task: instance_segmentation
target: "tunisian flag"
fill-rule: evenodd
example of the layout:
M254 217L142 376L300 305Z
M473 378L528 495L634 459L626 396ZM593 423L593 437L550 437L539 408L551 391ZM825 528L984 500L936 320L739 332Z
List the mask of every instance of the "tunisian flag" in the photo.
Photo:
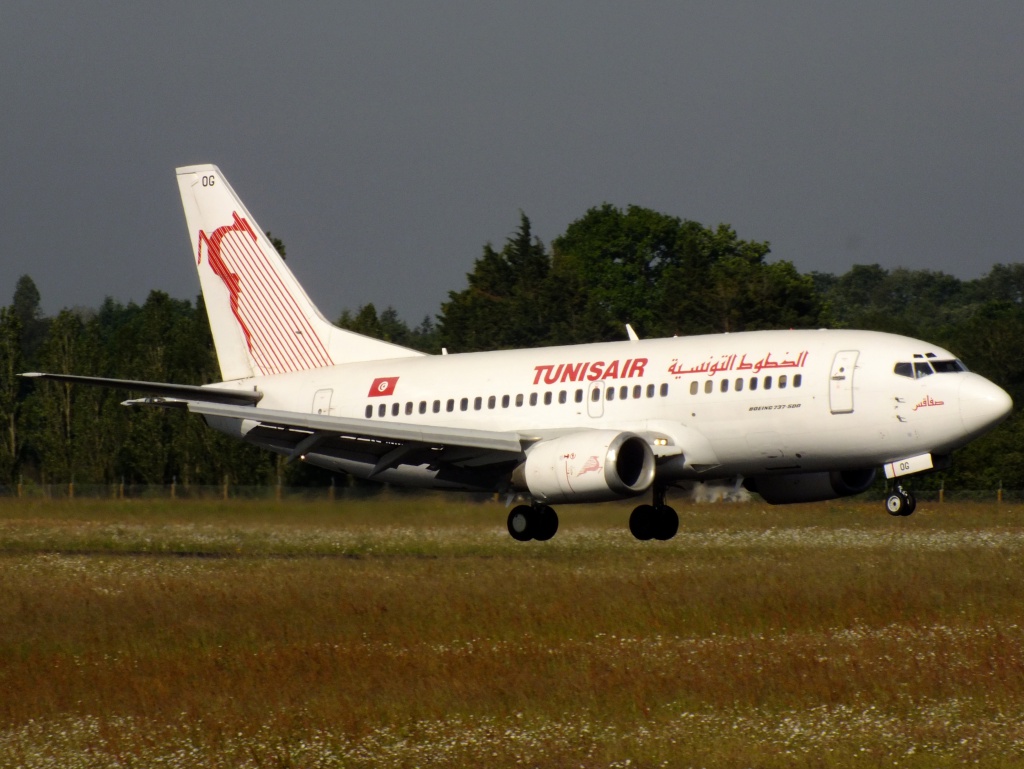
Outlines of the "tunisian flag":
M377 397L393 395L398 381L399 377L383 377L374 379L369 390L368 397Z

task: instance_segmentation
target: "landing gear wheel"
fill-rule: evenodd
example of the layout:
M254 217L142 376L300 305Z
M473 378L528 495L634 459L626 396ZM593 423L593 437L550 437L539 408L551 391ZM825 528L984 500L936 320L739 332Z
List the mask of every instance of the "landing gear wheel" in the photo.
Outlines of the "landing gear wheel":
M906 501L906 507L903 515L906 516L913 514L916 508L916 499L912 492L904 490L903 494Z
M897 492L893 492L886 498L886 508L888 513L893 516L904 516L907 503L905 498Z
M526 505L520 505L512 509L508 516L507 525L509 533L515 540L523 542L532 539L532 528L533 508Z
M906 490L901 486L897 486L895 490L886 498L886 508L890 515L904 517L911 515L916 510L916 499L912 492Z
M629 524L630 531L637 540L646 541L655 537L656 525L655 519L656 517L655 506L644 504L636 507L630 515Z
M655 508L655 529L654 538L664 541L671 539L675 536L678 531L679 523L678 515L674 509L666 505L662 505Z
M551 539L557 531L559 523L557 514L550 506L544 505L533 509L534 520L533 522L534 539L541 541L546 541Z
M524 542L533 539L540 541L550 540L557 531L559 523L557 514L550 506L542 505L533 507L526 505L519 505L510 511L507 522L507 527L511 536L518 541Z

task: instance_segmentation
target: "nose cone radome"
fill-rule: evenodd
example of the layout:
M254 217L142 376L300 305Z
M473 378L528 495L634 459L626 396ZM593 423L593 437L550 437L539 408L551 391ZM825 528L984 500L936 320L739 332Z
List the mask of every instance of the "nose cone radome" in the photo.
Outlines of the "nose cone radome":
M973 437L983 434L995 426L1009 415L1013 405L1011 397L1001 388L977 374L967 374L959 389L959 400L962 423L969 437Z

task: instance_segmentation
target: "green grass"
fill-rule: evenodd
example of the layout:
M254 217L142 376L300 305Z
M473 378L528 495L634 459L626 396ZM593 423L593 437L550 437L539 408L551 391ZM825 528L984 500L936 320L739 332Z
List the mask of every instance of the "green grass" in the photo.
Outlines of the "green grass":
M451 497L393 495L358 503L205 501L6 501L0 512L0 766L404 767L409 766L911 766L1024 766L1024 510L1009 505L922 503L913 518L891 519L877 503L838 503L780 508L752 504L680 505L681 531L672 542L635 542L625 529L630 505L561 507L561 532L548 543L515 543L504 531L504 507Z

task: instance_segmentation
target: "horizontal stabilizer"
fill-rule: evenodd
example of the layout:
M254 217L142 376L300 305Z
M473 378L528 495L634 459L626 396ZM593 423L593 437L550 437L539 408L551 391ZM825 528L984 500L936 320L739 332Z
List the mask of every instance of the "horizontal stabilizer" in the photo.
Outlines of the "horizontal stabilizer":
M26 378L43 379L119 389L190 401L200 401L214 403L252 406L259 402L263 396L261 392L253 390L235 390L212 387L94 377L63 374L53 374L37 372L30 372L19 375Z

